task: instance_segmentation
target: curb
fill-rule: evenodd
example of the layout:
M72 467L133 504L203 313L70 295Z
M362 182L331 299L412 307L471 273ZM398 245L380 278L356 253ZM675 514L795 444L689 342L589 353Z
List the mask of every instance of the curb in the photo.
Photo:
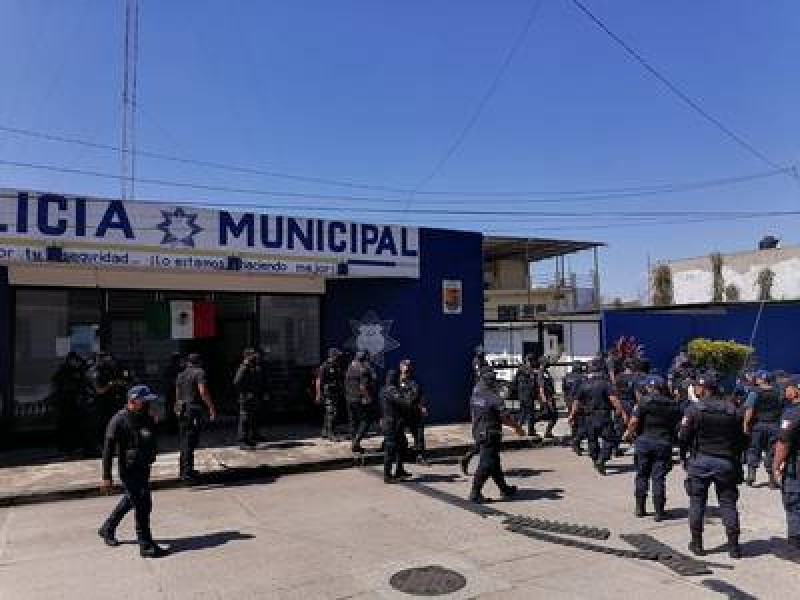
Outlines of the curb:
M283 476L349 469L358 467L379 465L383 463L383 455L378 453L369 453L357 458L331 458L302 463L271 466L266 464L249 467L234 467L202 474L198 483L193 485L188 484L175 477L159 479L151 481L151 489L155 491L181 488L194 489L203 489L216 486L232 485L261 479L268 480ZM0 508L12 507L107 496L98 485L81 484L48 490L41 490L8 495L0 494ZM510 440L503 443L503 450L518 450L533 449L563 445L565 437L534 443L528 438ZM463 455L473 444L461 444L429 449L425 454L432 459L450 458ZM112 495L119 494L117 485Z

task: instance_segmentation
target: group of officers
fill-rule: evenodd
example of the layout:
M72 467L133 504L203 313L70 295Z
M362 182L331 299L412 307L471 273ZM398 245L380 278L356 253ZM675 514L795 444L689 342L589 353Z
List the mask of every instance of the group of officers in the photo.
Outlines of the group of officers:
M674 449L686 472L685 489L689 499L690 552L703 555L703 527L709 487L714 484L727 537L729 556L741 558L739 515L737 505L740 483L754 485L758 468L763 458L768 477L768 488L781 490L788 528L788 542L796 549L800 549L800 397L798 382L785 373L749 372L740 377L733 393L726 393L715 372L697 370L685 360L672 366L667 379L651 373L636 360L626 361L621 372L609 369L608 362L599 357L587 365L577 364L564 381L564 395L573 431L573 450L581 455L583 439L587 440L590 458L599 474L605 474L605 465L623 441L634 442L634 463L636 470L634 485L635 516L645 517L647 494L651 491L656 522L666 518L666 478L674 464Z
M800 551L800 388L797 381L781 373L756 372L743 375L733 393L725 394L714 372L701 372L684 363L672 368L667 379L647 372L646 365L629 360L619 370L609 367L609 362L599 357L587 364L576 364L563 383L574 452L581 454L584 439L596 470L604 475L606 463L620 450L621 441L633 442L636 472L634 486L635 516L645 517L647 493L652 493L655 520L666 519L666 479L677 457L686 471L685 489L689 499L690 552L703 555L703 527L709 488L714 483L728 540L728 552L733 559L742 556L739 541L738 484L753 485L763 455L770 488L780 488L787 519L789 544ZM318 371L315 386L317 402L324 408L323 436L335 440L336 408L344 397L351 414L352 451L364 452L361 441L372 423L379 419L384 433L384 482L393 483L411 476L403 467L408 451L406 433L413 434L416 456L424 461L424 419L428 411L410 359L387 371L383 385L379 385L368 354L362 350L345 367L340 350L332 349ZM506 481L500 461L503 425L521 435L533 433L533 425L538 419L547 422L546 436L551 436L557 415L546 362L535 366L529 357L517 381L521 404L519 419L512 416L500 394L495 370L478 354L473 362L474 383L470 400L474 448L461 462L465 472L471 456L480 455L468 498L476 503L487 502L481 490L491 477L505 500L512 498L518 489ZM148 520L152 506L149 483L150 468L155 459L155 425L148 406L156 397L147 386L139 385L128 389L125 406L111 418L106 432L103 456L103 487L111 490L113 456L118 456L120 477L125 493L98 533L109 546L116 546L115 528L128 511L135 512L137 536L142 556L157 557L167 552L153 541ZM181 476L191 481L195 476L193 459L202 411L216 416L199 356L190 354L176 378L174 411L179 420L181 439ZM234 378L240 401L240 436L250 442L257 433L250 418L253 398L262 391L263 379L255 351L247 350Z

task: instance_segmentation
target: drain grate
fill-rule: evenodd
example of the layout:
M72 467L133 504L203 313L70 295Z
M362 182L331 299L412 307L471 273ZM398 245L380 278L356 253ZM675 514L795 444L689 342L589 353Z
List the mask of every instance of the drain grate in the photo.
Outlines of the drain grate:
M466 586L466 578L458 572L436 565L406 569L395 573L390 579L389 583L396 590L409 594L419 596L435 596L449 594L460 590Z

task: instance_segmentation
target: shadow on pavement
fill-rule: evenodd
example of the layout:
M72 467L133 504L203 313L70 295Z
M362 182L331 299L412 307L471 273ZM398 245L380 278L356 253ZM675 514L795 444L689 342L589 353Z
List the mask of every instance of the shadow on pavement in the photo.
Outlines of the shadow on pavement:
M463 476L460 474L449 474L445 475L437 474L425 474L415 477L413 481L416 483L455 483L463 480Z
M791 547L785 539L774 536L768 539L756 540L747 541L741 544L743 556L748 557L773 556L796 564L800 564L800 551Z
M525 488L520 488L510 501L511 502L525 501L542 500L559 500L563 498L564 489L560 488L543 489Z
M545 473L551 473L554 471L551 469L542 469L520 468L513 468L505 471L506 476L510 477L521 478L525 478L538 476Z
M702 585L710 590L718 593L731 600L757 600L757 597L743 591L728 582L716 579L707 579L702 582Z
M162 543L168 546L171 553L185 552L203 550L215 548L222 546L230 542L237 541L251 540L256 537L251 534L244 534L238 531L223 531L214 533L169 540L161 540Z

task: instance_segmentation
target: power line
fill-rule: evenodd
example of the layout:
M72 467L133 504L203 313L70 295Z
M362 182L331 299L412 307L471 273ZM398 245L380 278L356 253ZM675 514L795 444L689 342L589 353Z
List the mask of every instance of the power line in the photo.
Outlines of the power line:
M800 215L800 210L790 211L596 211L569 212L565 211L500 210L494 209L483 210L465 209L456 210L448 209L424 208L415 210L415 214L454 216L472 216L515 217L520 216L552 218L598 218L698 217L711 218L719 216L766 216L775 217ZM254 189L249 190L187 182L141 178L138 182L146 184L232 193L243 193L251 195L272 196L289 194L293 197L308 198L324 198L320 196L299 193L277 192ZM371 214L407 214L406 209L350 206L308 206L242 203L236 205L271 210L276 209L318 211L350 211ZM88 176L119 181L121 175L53 165L30 163L0 159L0 165L37 169ZM182 202L191 205L200 205L197 201ZM214 206L206 202L203 206ZM335 197L338 201L344 198Z
M434 179L464 142L466 138L481 116L488 103L499 87L500 83L526 38L540 11L544 0L537 0L532 6L524 25L512 44L505 58L486 91L481 98L472 114L453 141L446 149L432 170L415 185L410 195L409 204L414 194Z
M773 168L778 169L780 166L710 113L651 64L638 52L613 31L598 17L593 13L579 0L572 0L572 3L598 27L649 73L660 82L675 96L697 113L717 128L725 135L757 159Z
M634 186L564 190L547 190L525 191L497 190L478 191L472 190L420 190L416 194L436 197L460 196L456 203L463 204L465 197L488 198L493 197L518 198L522 201L547 203L578 202L637 197L727 186L796 172L797 167L791 165L766 171L720 178L679 182L669 182ZM402 194L411 193L410 189L295 175L224 163L165 154L137 149L136 154L141 157L246 174L280 178L307 183L331 185ZM119 152L121 147L83 139L4 125L0 124L0 131L12 134L59 143L72 144L100 150ZM367 197L363 200L378 201L382 198ZM452 202L439 199L438 203ZM299 194L308 197L312 194ZM330 195L326 197L344 197ZM395 199L384 199L391 202ZM545 198L531 198L540 196Z

